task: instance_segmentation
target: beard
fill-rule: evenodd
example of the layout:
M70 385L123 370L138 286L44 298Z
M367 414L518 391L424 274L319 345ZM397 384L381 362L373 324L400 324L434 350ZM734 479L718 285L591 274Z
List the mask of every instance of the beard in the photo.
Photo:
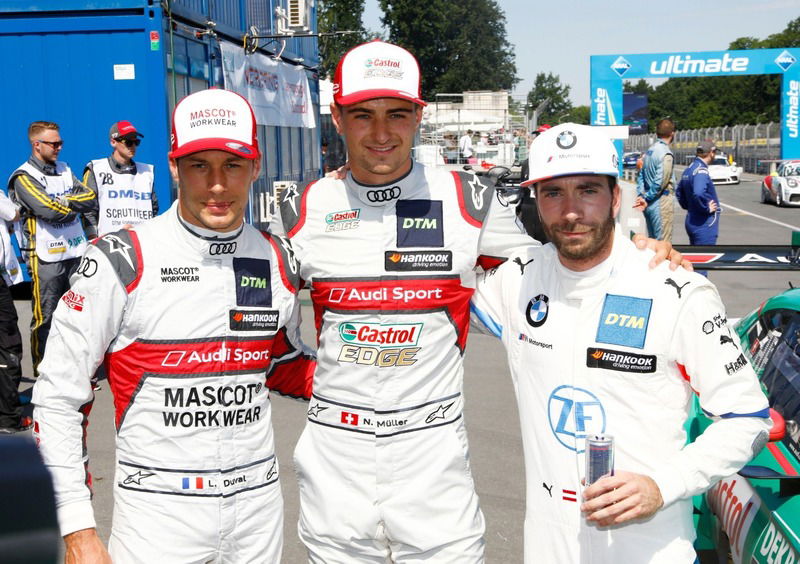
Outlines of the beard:
M609 214L605 220L599 223L567 223L542 225L548 238L555 246L559 254L568 260L585 260L597 256L607 246L611 245L615 221L610 209ZM588 238L582 241L571 240L561 235L562 232L586 231L587 227L590 234Z

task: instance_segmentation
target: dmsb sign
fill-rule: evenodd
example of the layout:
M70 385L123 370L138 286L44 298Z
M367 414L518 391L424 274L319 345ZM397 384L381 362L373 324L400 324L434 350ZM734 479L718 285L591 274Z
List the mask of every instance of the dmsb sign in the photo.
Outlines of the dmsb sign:
M591 56L591 124L596 125L622 125L622 98L623 80L654 78L782 74L781 101L781 158L800 158L800 48L782 49L736 50L724 51Z

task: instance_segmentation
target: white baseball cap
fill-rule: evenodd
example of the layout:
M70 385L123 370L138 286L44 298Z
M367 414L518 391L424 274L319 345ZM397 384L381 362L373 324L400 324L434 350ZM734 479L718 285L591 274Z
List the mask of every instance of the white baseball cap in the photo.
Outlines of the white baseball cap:
M334 77L333 91L335 104L349 105L371 99L388 97L404 99L422 106L427 105L421 98L421 78L419 64L415 57L404 48L378 40L375 40L355 47L347 52L338 63Z
M601 128L564 122L541 133L531 144L529 162L529 178L519 185L528 186L546 179L570 175L604 175L616 177L619 175L617 150L609 136Z
M208 89L191 94L180 100L174 109L172 120L171 151L168 156L173 159L206 150L222 150L246 159L255 159L260 156L257 139L256 123L252 108L245 98L236 93L220 89Z

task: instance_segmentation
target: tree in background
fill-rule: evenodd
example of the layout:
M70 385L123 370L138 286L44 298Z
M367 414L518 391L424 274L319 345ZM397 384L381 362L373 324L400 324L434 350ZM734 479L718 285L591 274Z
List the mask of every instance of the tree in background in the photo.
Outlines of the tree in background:
M382 22L388 31L388 40L404 47L413 53L419 61L423 78L422 82L423 98L432 100L436 93L454 93L470 90L490 90L511 89L517 80L513 54L505 33L505 16L495 0L427 0L423 3L416 0L380 0L380 6L383 11Z
M319 0L317 5L318 29L320 33L339 31L355 31L356 33L338 36L320 38L320 75L324 78L333 79L336 66L343 55L350 49L366 41L376 34L367 32L362 23L365 0Z
M535 79L534 84L527 96L527 101L531 113L545 100L550 99L545 109L539 116L538 120L539 124L547 123L553 125L567 120L573 108L571 101L569 100L570 86L561 84L559 75L551 73L538 73Z

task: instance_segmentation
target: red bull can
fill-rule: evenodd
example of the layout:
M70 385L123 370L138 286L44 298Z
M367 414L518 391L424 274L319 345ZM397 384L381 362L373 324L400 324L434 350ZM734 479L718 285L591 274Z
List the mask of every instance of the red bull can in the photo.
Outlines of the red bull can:
M585 482L588 487L602 477L609 475L613 475L614 469L614 441L613 436L607 435L591 435L586 437L586 444L585 457L586 465Z

